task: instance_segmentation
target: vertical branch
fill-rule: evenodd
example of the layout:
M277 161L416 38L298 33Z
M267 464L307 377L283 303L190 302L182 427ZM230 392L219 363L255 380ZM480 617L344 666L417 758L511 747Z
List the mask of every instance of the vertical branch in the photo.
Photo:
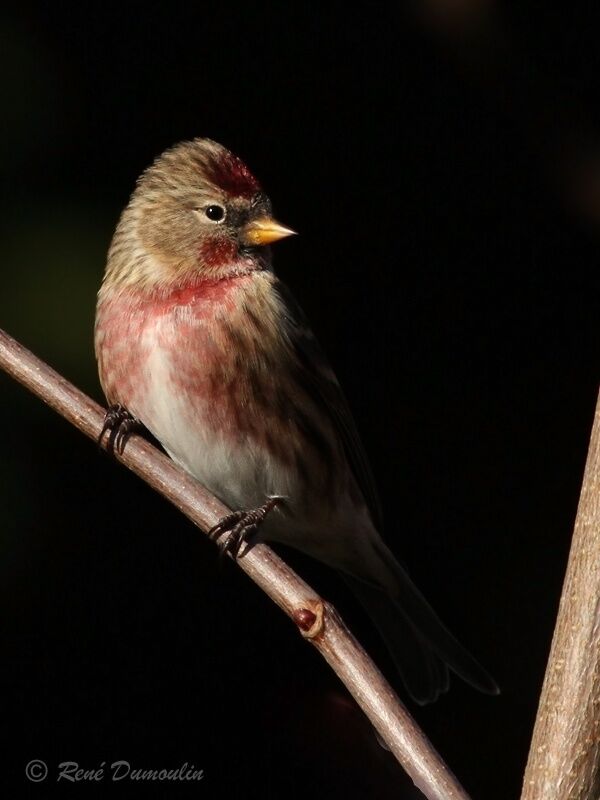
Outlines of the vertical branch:
M524 782L521 800L598 800L600 796L600 396L597 405L569 560L548 664L544 681Z

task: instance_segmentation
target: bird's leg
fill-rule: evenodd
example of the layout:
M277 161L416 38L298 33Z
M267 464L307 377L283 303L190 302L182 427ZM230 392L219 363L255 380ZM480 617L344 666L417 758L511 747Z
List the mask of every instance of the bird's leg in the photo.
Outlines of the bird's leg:
M112 453L116 452L122 455L126 443L129 438L136 430L140 430L142 427L141 423L121 404L112 404L108 409L106 413L104 423L100 434L98 438L98 443L100 444L106 432L108 432L107 450Z
M282 503L285 498L278 496L272 496L263 505L253 510L240 510L226 516L208 531L208 537L216 543L223 534L230 533L222 548L222 554L231 553L232 557L237 558L244 543L248 543L249 537L255 534L266 517L274 508Z

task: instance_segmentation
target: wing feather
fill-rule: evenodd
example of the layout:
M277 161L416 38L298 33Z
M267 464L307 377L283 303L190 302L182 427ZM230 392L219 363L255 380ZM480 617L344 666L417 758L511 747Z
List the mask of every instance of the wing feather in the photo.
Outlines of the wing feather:
M363 495L374 523L381 533L382 527L382 510L372 471L347 401L330 365L310 327L302 310L285 284L278 280L276 284L276 289L284 305L289 340L302 371L305 387L319 407L326 413L341 441L352 472Z

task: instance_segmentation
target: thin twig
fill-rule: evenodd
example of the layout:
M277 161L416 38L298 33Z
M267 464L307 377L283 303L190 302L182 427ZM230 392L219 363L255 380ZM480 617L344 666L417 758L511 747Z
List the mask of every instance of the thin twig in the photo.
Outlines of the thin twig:
M600 401L599 397L594 421L568 565L550 654L540 700L523 787L522 800L598 800L600 796Z
M469 800L468 796L378 670L331 605L325 602L266 545L257 544L236 562L265 593L292 618L302 633L320 652L348 689L396 758L428 800ZM0 367L92 439L98 439L104 419L104 410L0 329ZM205 532L229 511L197 482L149 443L135 436L127 444L123 454L116 457L165 497Z

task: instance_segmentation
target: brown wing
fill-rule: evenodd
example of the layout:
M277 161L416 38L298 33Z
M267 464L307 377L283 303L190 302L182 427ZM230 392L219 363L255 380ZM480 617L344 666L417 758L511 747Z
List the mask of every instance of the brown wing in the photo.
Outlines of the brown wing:
M363 494L375 526L381 531L383 522L381 506L372 472L347 401L326 357L314 335L302 310L285 284L278 280L276 284L276 289L284 304L286 313L287 331L291 345L302 369L302 375L306 388L316 402L327 414L339 436L354 476Z

